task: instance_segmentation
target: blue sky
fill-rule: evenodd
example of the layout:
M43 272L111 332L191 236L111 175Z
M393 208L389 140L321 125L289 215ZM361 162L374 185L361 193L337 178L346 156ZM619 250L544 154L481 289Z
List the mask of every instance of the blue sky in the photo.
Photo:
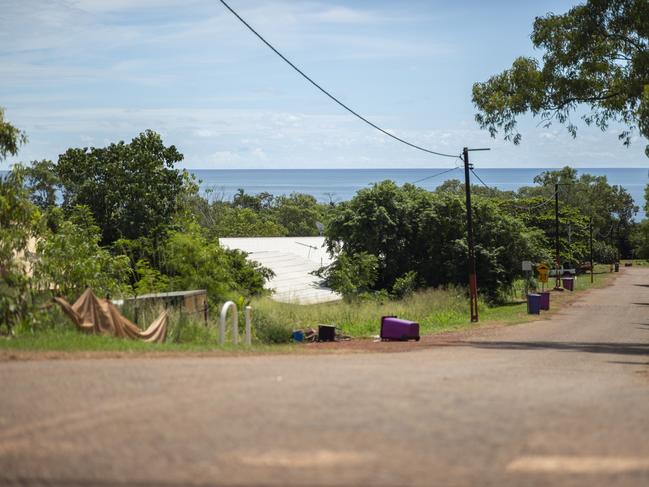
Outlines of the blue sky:
M215 0L0 0L0 106L7 108L6 118L26 131L31 141L12 162L56 157L69 147L99 146L130 139L148 127L162 134L167 145L175 144L185 156L184 168L449 167L454 162L414 151L369 128L338 107L293 72ZM533 50L529 38L533 17L552 11L562 13L576 2L553 0L539 1L328 1L230 0L229 4L300 67L347 104L399 136L441 152L459 153L463 146L492 147L492 152L474 154L477 167L548 167L568 164L578 167L646 166L645 140L637 137L630 149L620 145L615 128L606 133L583 127L574 141L560 124L546 130L530 118L520 120L524 140L519 147L491 138L474 123L470 86L508 67L517 55L542 55Z

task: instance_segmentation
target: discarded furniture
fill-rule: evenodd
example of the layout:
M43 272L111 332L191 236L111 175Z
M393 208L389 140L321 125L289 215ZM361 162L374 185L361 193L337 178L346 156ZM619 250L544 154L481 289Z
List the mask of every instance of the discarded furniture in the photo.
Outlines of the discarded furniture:
M335 337L336 327L332 325L326 325L322 324L318 326L318 341L323 342L330 342L335 341Z

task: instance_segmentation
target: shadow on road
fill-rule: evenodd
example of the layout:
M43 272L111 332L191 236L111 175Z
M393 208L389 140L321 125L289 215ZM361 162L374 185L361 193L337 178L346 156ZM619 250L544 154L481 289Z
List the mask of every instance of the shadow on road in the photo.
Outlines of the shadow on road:
M642 362L622 361L608 361L608 363L616 364L631 365L640 365L644 366L649 365L649 362Z
M513 342L499 341L497 342L465 342L469 345L477 348L494 349L519 350L559 350L580 352L627 355L645 356L649 356L649 343L609 343L553 342L538 341L532 342Z

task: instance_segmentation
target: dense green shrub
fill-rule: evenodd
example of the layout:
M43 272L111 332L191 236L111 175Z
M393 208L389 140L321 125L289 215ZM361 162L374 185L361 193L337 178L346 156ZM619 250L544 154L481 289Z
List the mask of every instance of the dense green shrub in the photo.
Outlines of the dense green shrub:
M256 341L263 343L273 344L278 343L286 343L291 341L293 328L296 325L289 322L280 314L275 314L272 307L257 309L256 307L253 311L253 333Z
M422 287L452 284L467 284L467 271L466 214L463 200L455 194L434 194L409 184L400 187L389 180L360 191L351 201L337 205L327 229L327 244L330 251L347 256L363 253L375 256L378 262L376 281L372 287L376 289L392 289L399 278L412 271L418 274L417 285ZM547 257L541 232L528 228L519 220L500 211L496 204L486 199L476 198L474 205L476 264L481 291L492 298L496 298L499 288L508 286L521 274L520 265L521 260L540 261Z
M335 261L330 265L319 269L316 274L324 278L327 286L343 295L348 300L370 291L376 282L378 269L378 258L366 252L361 252L356 254L340 253Z
M35 205L30 202L27 191L24 187L25 177L24 168L16 166L9 174L0 178L0 325L4 324L9 330L24 320L28 319L34 307L30 274L34 260L28 249L30 241L34 241L42 229L42 222L41 213ZM2 122L2 113L0 109L0 122Z
M184 229L170 231L161 246L161 271L169 278L169 288L173 290L206 289L211 303L222 301L238 294L255 295L263 293L264 281L272 276L271 271L247 260L243 252L225 249L219 245L218 240L210 238L205 230L194 222L188 222Z
M129 259L123 255L115 256L100 246L101 236L99 227L95 225L91 212L87 207L79 206L71 210L70 220L61 220L57 225L58 231L45 233L39 240L37 246L37 258L34 268L34 276L43 289L50 289L70 300L74 299L87 287L91 287L96 295L102 296L106 295L117 296L127 293L130 269Z

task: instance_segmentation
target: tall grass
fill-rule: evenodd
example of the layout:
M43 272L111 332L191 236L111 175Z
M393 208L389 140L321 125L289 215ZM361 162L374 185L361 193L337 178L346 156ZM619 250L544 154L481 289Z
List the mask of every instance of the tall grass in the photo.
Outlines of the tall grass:
M371 337L379 334L381 316L394 315L420 323L422 334L430 334L472 326L469 320L469 304L465 288L449 288L420 291L400 300L389 299L385 297L349 302L342 301L315 305L300 305L275 302L266 297L254 300L251 304L253 308L253 341L255 350L266 349L268 345L290 342L293 329L315 328L320 324L335 325L342 333L356 337ZM170 311L168 334L166 343L158 345L123 339L86 335L78 332L68 318L63 315L56 306L40 313L34 322L17 329L16 339L0 338L0 348L42 350L104 350L127 351L157 350L200 351L236 349L232 345L218 346L218 315L213 311L207 324L200 315L190 315L177 311ZM525 302L521 298L523 282L514 285L510 291L510 302L503 305L490 306L483 302L479 303L481 323L496 322L517 323L539 318L535 315L527 315ZM611 275L606 266L596 266L595 281L592 285L588 274L579 276L575 287L577 291L606 285ZM139 327L144 328L160 313L160 308L139 309L138 316ZM570 293L556 293L552 299L553 309L569 298ZM244 315L239 312L239 329L241 343L244 329ZM230 319L226 328L227 343L232 344ZM124 315L133 320L133 310L124 309Z
M428 333L460 327L467 322L468 301L463 289L448 289L446 290L426 290L411 295L401 300L381 299L369 299L352 302L339 302L311 305L299 305L275 302L268 298L263 298L252 302L256 324L259 319L266 327L270 324L278 330L283 329L285 336L293 330L315 327L320 324L333 324L343 333L357 337L373 336L379 333L381 316L392 315L419 322L423 333Z

